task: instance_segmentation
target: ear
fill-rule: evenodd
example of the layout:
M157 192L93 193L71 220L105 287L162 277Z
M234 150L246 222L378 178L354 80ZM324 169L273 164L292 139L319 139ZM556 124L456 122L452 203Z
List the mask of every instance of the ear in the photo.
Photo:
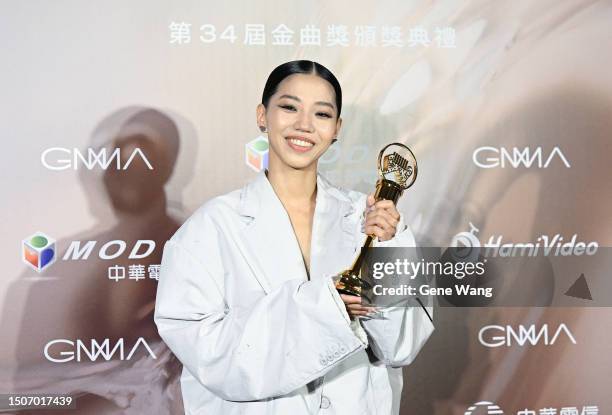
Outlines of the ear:
M338 118L336 125L336 138L339 135L342 124L342 118Z
M264 105L260 103L260 104L257 105L256 110L256 121L258 130L260 126L263 126L267 128L266 121L266 109Z

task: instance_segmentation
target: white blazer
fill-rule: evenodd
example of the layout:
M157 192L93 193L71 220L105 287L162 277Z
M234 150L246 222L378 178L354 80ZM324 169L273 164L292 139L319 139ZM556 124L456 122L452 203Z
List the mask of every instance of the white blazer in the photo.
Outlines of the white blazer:
M380 415L398 414L402 383L402 366L411 363L434 328L424 310L418 307L384 308L376 318L361 318L351 321L331 278L351 266L366 236L362 231L366 194L334 187L319 172L312 233L310 276L308 280L301 252L288 215L262 170L254 180L243 188L212 199L197 210L164 246L154 319L161 337L184 366L181 378L182 393L186 413L192 415L272 414L289 415L313 414ZM414 246L414 237L404 223L402 214L396 237L388 241L376 242L374 246Z

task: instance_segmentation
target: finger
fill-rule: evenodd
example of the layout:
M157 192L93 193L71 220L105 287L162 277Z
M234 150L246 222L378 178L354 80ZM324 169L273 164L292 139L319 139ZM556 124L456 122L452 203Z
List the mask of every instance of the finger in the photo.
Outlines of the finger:
M383 218L385 222L389 224L392 228L396 228L396 227L399 222L399 218L396 218L386 210L380 210L380 209L370 213L366 218L366 224L369 218L373 219L375 224L378 218ZM382 225L385 223L379 223Z
M376 225L365 226L365 234L367 235L371 235L377 237L380 241L388 239L388 235L387 234L383 229Z
M366 220L365 225L366 227L371 226L377 226L381 228L386 232L393 233L396 227L390 223L389 219L380 214L374 214L369 216Z
M369 208L376 203L376 201L373 193L372 193L368 195L367 200L367 207Z
M381 200L376 201L375 205L376 207L380 207L386 209L395 206L394 202L391 200L383 199L379 199Z
M379 236L379 240L386 240L394 237L397 232L399 221L389 216L385 211L378 210L374 213L368 216L369 221L364 222L364 232L368 233L365 228L366 225L371 225L378 226L382 228L386 234L383 236Z
M347 306L347 311L349 315L351 318L359 316L370 316L376 312L378 312L378 310L370 307L358 309L348 308Z
M397 208L393 202L389 200L382 200L375 203L374 207L376 210L380 209L385 211L389 213L390 215L398 220L399 220L400 216L399 212Z
M378 237L378 241L385 241L390 239L394 237L395 233L395 228L382 228L379 224L374 224L369 226L365 227L366 234L371 235Z
M369 313L365 311L361 310L349 310L349 315L356 316L367 316Z
M362 300L361 297L353 295L344 294L340 294L340 295L342 299L345 304L360 304Z
M345 306L352 312L363 312L368 313L378 311L378 309L374 307L361 305L355 304Z

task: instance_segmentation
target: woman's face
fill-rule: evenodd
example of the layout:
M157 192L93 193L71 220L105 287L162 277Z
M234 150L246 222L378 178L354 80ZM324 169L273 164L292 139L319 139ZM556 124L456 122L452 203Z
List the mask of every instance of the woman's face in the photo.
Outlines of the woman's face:
M335 102L335 93L331 84L317 75L305 74L293 74L284 79L278 86L276 93L270 98L267 109L260 103L257 108L257 118L258 124L267 127L270 150L269 161L271 166L280 163L297 169L301 169L316 164L317 160L328 148L338 133L341 125Z

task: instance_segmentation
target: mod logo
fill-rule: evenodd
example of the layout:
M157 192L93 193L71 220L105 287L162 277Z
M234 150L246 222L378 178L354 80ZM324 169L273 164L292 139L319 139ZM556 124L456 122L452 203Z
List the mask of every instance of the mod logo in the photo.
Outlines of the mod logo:
M24 263L25 263L39 273L55 262L56 258L56 241L47 235L41 232L37 232L22 241L22 258Z
M57 261L57 245L56 241L40 231L25 239L22 242L22 257L23 261L35 270L40 273ZM94 240L88 241L71 241L61 260L64 261L72 261L87 260L94 251L98 241ZM113 260L127 253L129 248L127 242L123 240L112 240L104 243L97 252L97 258L104 260ZM127 258L131 260L146 258L152 254L156 248L156 244L154 240L137 240L131 247Z

